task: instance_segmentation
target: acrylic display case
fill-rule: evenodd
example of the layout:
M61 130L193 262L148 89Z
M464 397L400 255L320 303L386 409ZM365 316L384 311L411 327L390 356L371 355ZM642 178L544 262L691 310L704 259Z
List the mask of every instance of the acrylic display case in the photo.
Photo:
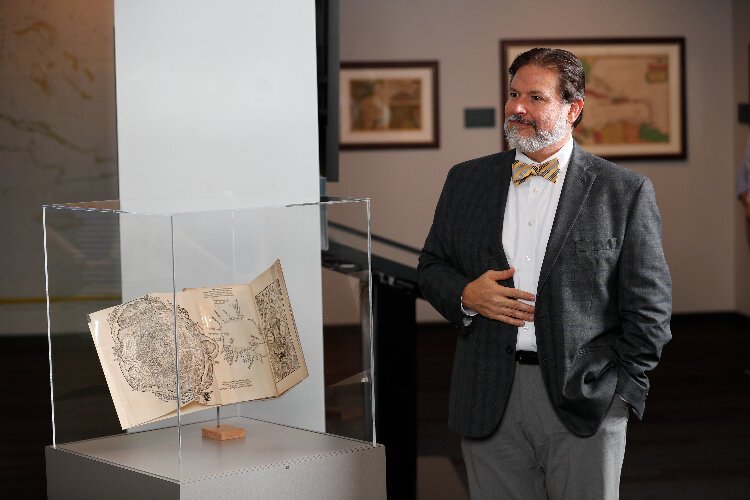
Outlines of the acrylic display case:
M280 206L249 207L241 197L233 196L220 209L198 210L207 200L164 208L163 200L132 202L107 201L44 206L45 257L52 406L53 444L47 449L49 498L79 493L79 480L89 481L84 490L94 492L120 484L137 496L145 492L178 498L230 495L251 486L258 497L292 491L318 491L325 496L370 495L375 498L384 495L384 454L375 434L375 424L369 220L369 199L326 198L317 203ZM260 388L268 382L256 377L258 367L269 365L277 384L303 360L308 376L279 396L217 405L215 395L241 387ZM279 259L289 301L267 294L278 281L265 283L262 292L250 287L249 300L257 316L249 315L240 294L224 292L232 285L246 285ZM221 441L202 437L202 429L230 425L245 431L244 438ZM185 290L196 290L211 305L197 313L185 304ZM153 406L160 412L139 419L123 419ZM285 340L296 334L302 353L289 348ZM282 319L284 307L293 319L290 327ZM244 325L253 326L247 335L234 334ZM343 477L324 479L328 468ZM125 392L136 399L120 399Z

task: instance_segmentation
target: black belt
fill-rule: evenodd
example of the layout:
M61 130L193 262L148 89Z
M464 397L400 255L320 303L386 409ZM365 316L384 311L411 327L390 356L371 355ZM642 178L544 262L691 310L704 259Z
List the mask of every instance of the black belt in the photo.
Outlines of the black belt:
M520 350L515 352L515 359L519 364L530 365L539 365L539 360L537 352L531 351L524 351Z

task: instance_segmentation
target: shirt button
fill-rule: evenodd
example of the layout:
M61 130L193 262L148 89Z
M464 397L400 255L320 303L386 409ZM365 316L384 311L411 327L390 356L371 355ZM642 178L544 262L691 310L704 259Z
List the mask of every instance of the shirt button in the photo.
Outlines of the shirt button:
M514 352L514 348L510 345L506 347L506 353L510 354Z
M531 258L530 256L526 256L525 259L526 262L528 262L532 259Z
M538 188L534 187L532 190L532 192L536 193L538 192Z
M529 329L529 327L528 326L524 326L523 329L524 331L528 331Z
M534 221L533 220L529 220L528 223L529 226L533 226L534 225Z

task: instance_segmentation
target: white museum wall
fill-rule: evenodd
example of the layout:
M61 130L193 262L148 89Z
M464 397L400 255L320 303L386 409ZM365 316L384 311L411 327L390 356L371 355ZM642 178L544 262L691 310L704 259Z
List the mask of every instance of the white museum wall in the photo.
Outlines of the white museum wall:
M195 0L115 1L115 33L120 200L127 211L147 206L154 211L176 212L236 208L238 195L249 201L245 206L275 205L315 201L319 198L314 3L304 0L288 0L260 3L234 0L213 4ZM286 280L305 283L313 292L293 304L310 375L309 379L278 400L246 407L247 414L295 426L324 431L321 271L318 217L311 219L303 213L301 219L283 226L271 225L255 241L283 242L287 251L283 267L295 275ZM143 293L149 284L140 281L137 288L131 286L130 276L143 276L144 259L132 258L143 241L137 223L121 219L123 295L126 299ZM191 268L185 257L194 254L194 267L199 268L206 255L189 249L181 252L181 268ZM201 228L198 216L195 225L182 232L195 235L192 244L219 227ZM241 283L255 276L235 276ZM264 269L258 262L252 269ZM287 238L293 231L294 243Z
M750 103L750 32L747 28L747 21L750 17L750 2L743 0L733 0L733 23L734 41L733 52L735 101L741 103ZM746 236L746 224L744 215L740 204L735 202L735 277L736 309L743 314L750 316L750 245ZM734 133L734 147L735 169L739 166L742 160L750 131L750 125L735 122Z
M463 128L463 109L470 107L494 107L501 115L499 43L500 39L685 36L686 43L686 78L688 158L682 161L632 161L620 163L652 178L663 219L665 249L674 280L674 312L679 313L735 310L736 201L731 194L734 190L736 109L733 92L732 1L669 0L653 1L582 0L574 3L534 0L518 3L477 0L459 3L448 0L416 0L406 3L395 0L375 2L341 2L341 61L439 60L440 149L347 151L341 153L340 183L329 185L329 192L372 197L372 232L420 248L430 225L437 198L449 168L457 162L494 153L500 149L500 126L484 129ZM418 321L436 321L441 317L423 301L418 301Z
M115 3L119 171L120 195L122 199L176 197L190 200L197 195L231 192L251 193L259 204L283 202L316 201L319 193L317 169L317 108L314 5L304 0L286 0L271 2L224 1L217 5L201 1L163 0L146 2L122 0Z

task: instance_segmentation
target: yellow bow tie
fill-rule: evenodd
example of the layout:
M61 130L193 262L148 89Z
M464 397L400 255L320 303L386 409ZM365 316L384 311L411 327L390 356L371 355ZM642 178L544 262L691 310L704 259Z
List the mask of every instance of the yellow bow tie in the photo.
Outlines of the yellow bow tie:
M512 166L512 178L514 185L519 186L531 176L539 176L544 178L555 184L559 171L559 162L556 158L537 165L532 165L518 161L514 162Z

